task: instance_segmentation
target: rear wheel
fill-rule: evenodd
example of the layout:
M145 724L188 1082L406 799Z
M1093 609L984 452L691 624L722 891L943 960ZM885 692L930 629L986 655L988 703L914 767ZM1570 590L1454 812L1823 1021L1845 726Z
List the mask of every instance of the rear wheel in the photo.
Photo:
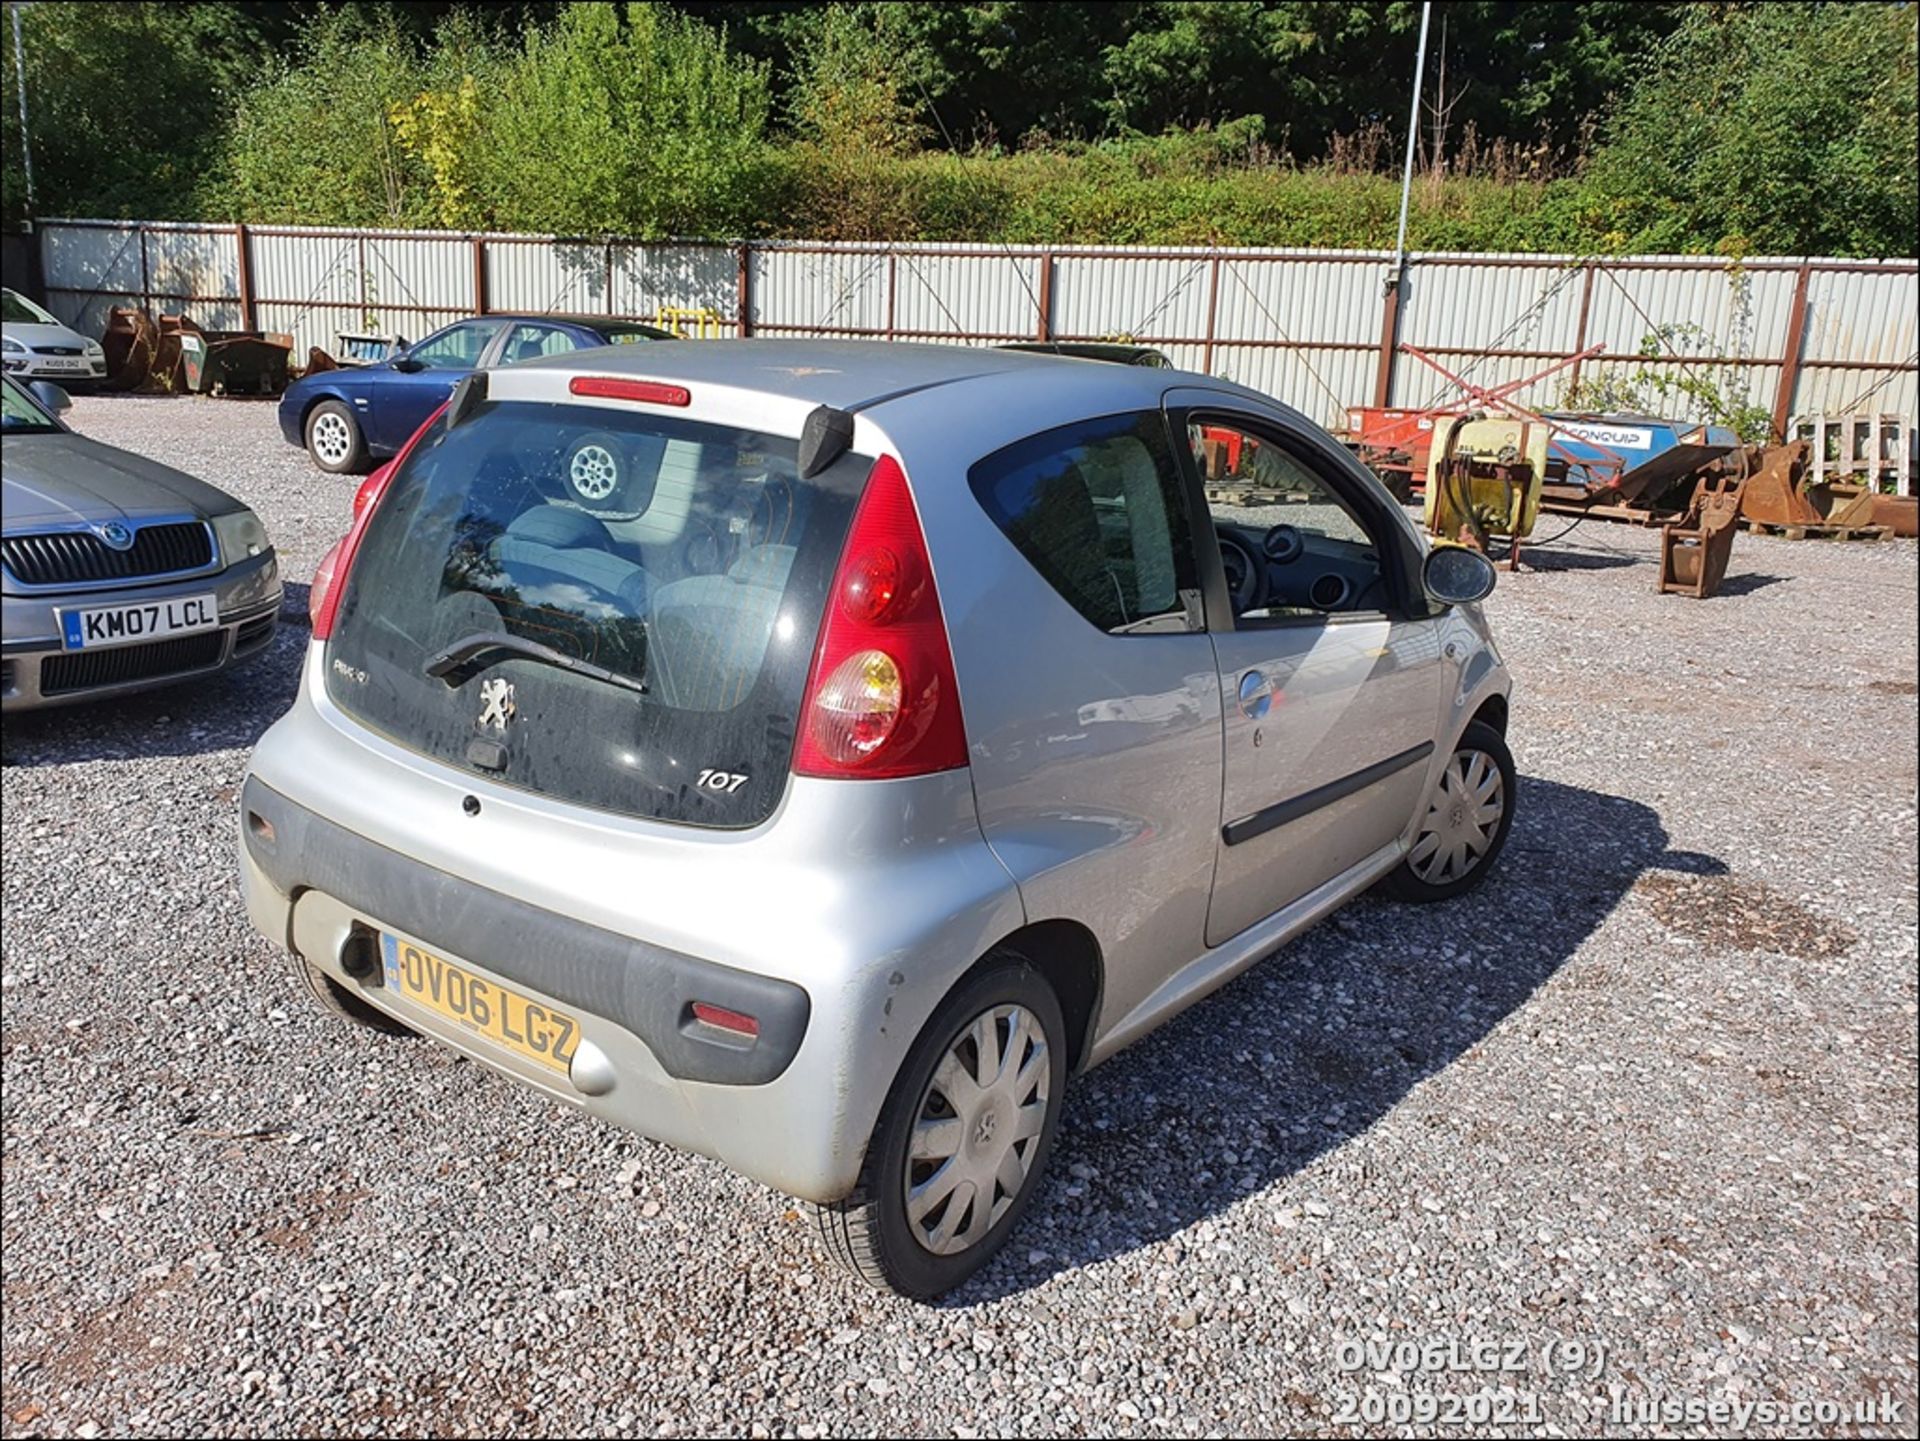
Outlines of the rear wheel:
M1466 727L1426 803L1414 842L1401 866L1387 877L1383 888L1398 899L1419 903L1445 900L1472 890L1484 880L1505 844L1512 820L1517 778L1510 752L1498 730L1477 720Z
M1055 1138L1066 1079L1066 1035L1061 1009L1052 988L1030 965L1012 957L963 983L935 1012L903 1064L870 1142L859 1185L847 1200L815 1209L823 1241L836 1260L868 1283L918 1298L932 1298L957 1286L986 1264L1013 1231L1039 1182Z
M302 988L324 1012L376 1031L397 1036L411 1036L417 1033L357 996L299 955L289 954L292 967Z
M355 473L366 468L368 453L364 438L356 419L348 407L336 399L320 402L308 415L305 428L306 446L315 464L324 471L337 474Z

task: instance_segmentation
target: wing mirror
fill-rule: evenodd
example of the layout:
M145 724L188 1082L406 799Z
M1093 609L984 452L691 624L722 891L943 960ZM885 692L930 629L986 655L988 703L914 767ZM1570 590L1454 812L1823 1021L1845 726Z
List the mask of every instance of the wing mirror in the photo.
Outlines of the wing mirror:
M56 415L71 409L72 403L69 393L53 382L45 380L34 380L29 385L30 392L45 410Z
M1423 583L1429 597L1444 605L1468 604L1484 599L1494 589L1497 573L1492 562L1478 550L1455 544L1443 544L1431 550L1423 564Z
M406 353L393 357L389 363L395 370L405 373L416 373L426 368L424 363Z

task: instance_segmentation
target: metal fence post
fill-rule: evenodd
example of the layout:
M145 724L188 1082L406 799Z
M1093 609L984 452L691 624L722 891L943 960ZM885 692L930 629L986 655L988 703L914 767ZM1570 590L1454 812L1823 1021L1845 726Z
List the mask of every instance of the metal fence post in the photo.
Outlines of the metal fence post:
M1595 266L1590 261L1583 267L1583 286L1574 349L1576 355L1586 350L1589 320L1595 274ZM1580 383L1581 361L1576 358L1572 368L1569 383L1571 389L1577 392Z
M236 277L238 282L241 330L256 330L255 301L250 252L250 239L247 225L243 222L235 225L236 265Z
M1803 260L1797 271L1779 380L1771 416L1770 434L1775 443L1782 443L1787 439L1786 430L1798 381L1804 336L1812 262Z
M144 311L153 314L147 234L147 228L144 222L137 225L141 272L141 304Z
M1052 251L1048 249L1041 252L1036 339L1043 342L1052 339L1053 326L1052 321L1053 298L1054 260Z
M472 259L472 277L475 313L481 315L488 313L487 260L484 238L477 235L471 239Z
M1221 259L1216 253L1210 260L1209 282L1202 364L1201 370L1211 376L1216 335Z
M884 330L888 340L894 340L897 326L897 255L890 249L887 256L884 321Z
M737 307L736 326L737 335L741 338L750 338L753 333L752 310L752 242L742 241L737 247L736 303Z
M1388 279L1384 296L1373 402L1375 408L1384 408L1389 404L1393 369L1398 336L1401 288L1411 269L1411 263L1402 263Z

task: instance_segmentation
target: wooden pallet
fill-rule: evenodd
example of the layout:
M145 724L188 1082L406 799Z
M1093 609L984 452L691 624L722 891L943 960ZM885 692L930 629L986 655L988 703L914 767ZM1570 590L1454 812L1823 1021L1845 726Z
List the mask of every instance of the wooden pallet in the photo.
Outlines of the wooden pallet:
M1823 539L1876 541L1888 538L1892 533L1891 527L1883 525L1870 525L1858 526L1815 523L1786 525L1743 518L1741 523L1750 534L1771 535L1790 540L1813 538Z
M1296 492L1277 492L1265 489L1251 489L1225 484L1209 483L1204 487L1205 497L1211 503L1244 507L1293 504L1314 504L1316 497Z

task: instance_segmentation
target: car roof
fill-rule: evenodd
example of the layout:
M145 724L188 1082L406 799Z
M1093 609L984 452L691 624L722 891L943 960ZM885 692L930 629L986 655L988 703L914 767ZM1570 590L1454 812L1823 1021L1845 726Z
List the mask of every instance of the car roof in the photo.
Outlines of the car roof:
M469 319L518 323L556 323L597 330L612 326L658 331L663 334L668 333L665 328L635 317L558 313L490 311L485 314L473 316Z
M1159 396L1182 373L1145 367L1094 365L1053 355L985 347L883 341L761 338L741 340L696 340L670 346L620 347L530 359L514 366L520 372L543 369L724 385L844 409L866 409L884 401L932 388L1021 373L1079 386L1091 383L1124 400L1157 405ZM1219 388L1239 388L1198 375L1194 381Z

